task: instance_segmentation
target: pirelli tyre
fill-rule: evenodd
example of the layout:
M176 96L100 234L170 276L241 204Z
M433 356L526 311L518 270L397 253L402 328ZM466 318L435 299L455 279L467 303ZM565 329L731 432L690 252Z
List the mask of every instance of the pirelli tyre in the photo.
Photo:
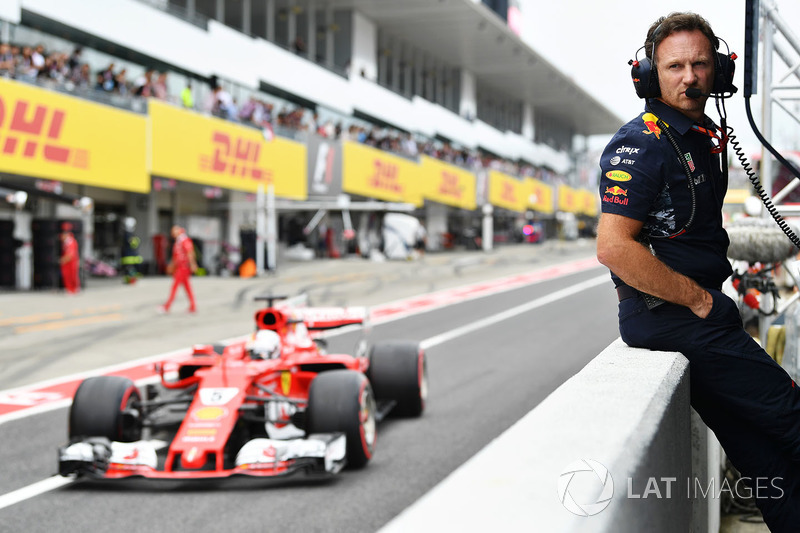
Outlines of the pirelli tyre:
M140 401L140 393L132 381L127 378L115 376L100 376L85 379L76 391L69 415L69 427L68 431L70 440L91 437L104 437L112 441L132 442L141 439L141 425L132 410L135 402Z
M342 369L322 372L312 381L309 393L306 430L308 434L342 432L346 435L346 453L348 468L360 468L365 466L372 457L377 437L376 418L376 405L372 389L368 380L361 372Z
M378 401L393 401L397 403L390 413L399 416L416 417L421 415L425 408L428 391L426 354L419 344L405 341L393 341L375 344L372 348L369 355L370 362L367 374Z

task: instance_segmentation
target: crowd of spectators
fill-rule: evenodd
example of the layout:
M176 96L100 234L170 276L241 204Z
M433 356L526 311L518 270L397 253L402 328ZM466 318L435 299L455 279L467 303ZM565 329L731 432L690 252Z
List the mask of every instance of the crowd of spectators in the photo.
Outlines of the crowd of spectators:
M80 49L76 49L71 55L66 53L47 53L43 45L31 46L18 46L3 42L0 46L0 76L29 81L34 81L38 79L51 80L63 83L69 81L75 84L90 84L89 73L80 66Z
M82 47L77 47L70 53L58 51L52 52L46 51L44 45L40 44L35 46L3 43L0 46L0 76L30 82L62 86L70 90L87 90L92 89L107 93L167 99L167 73L148 69L139 77L133 80L128 78L127 67L117 68L113 62L92 74L89 64L82 60Z
M515 162L496 157L480 150L458 147L446 141L416 138L412 134L389 128L384 128L353 123L344 128L341 121L335 123L330 119L322 121L317 112L301 107L289 108L284 106L276 114L272 104L253 96L244 105L237 107L234 99L230 98L223 89L213 93L221 96L214 97L214 102L211 106L211 114L261 128L277 126L296 131L313 132L326 138L356 141L363 144L413 159L423 154L466 169L474 171L482 168L496 170L512 175L533 177L551 182L556 181L553 174L529 164Z
M415 138L412 134L393 129L354 123L343 126L343 121L321 120L317 112L298 106L292 108L285 105L276 111L275 105L254 94L241 105L214 77L210 81L211 92L198 110L218 117L264 129L277 127L293 131L312 132L330 139L351 140L410 158L423 154L470 170L493 169L519 176L529 176L556 182L555 176L543 169L499 158L479 150L457 147L445 141ZM33 82L58 84L69 89L92 89L106 93L178 101L186 108L196 108L190 81L181 93L172 99L167 87L167 73L148 69L134 80L129 80L126 67L117 68L113 62L92 75L89 64L82 60L82 47L75 47L72 53L58 52L47 52L42 44L34 46L2 43L0 47L0 76Z

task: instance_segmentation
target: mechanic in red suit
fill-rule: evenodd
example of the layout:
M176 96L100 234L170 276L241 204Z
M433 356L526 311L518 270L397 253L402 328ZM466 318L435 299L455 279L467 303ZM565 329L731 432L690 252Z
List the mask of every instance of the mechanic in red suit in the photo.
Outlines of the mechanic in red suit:
M72 232L72 225L65 222L62 226L62 231L60 236L61 244L60 268L65 288L68 294L77 294L80 288L79 271L79 252L78 243Z
M158 309L163 313L168 312L173 302L178 286L183 285L187 293L190 303L189 312L193 314L196 310L196 306L194 297L190 283L191 274L197 270L197 266L194 248L192 241L186 233L184 228L177 225L172 227L171 234L174 239L172 255L172 259L168 267L168 272L171 270L173 277L173 282L170 294L166 303Z

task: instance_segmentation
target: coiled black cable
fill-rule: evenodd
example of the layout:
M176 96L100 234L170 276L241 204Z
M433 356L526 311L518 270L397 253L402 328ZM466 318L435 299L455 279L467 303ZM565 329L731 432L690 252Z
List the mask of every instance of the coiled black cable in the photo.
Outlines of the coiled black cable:
M683 155L682 151L674 138L671 134L667 125L659 117L656 123L662 130L674 150L687 178L687 185L690 193L691 201L691 209L689 219L681 230L673 234L660 237L656 236L650 236L654 238L673 238L688 231L694 220L696 212L696 195L694 179L687 162Z
M688 231L695 218L696 210L696 193L694 180L690 169L677 142L670 132L669 127L661 118L657 117L656 124L661 130L668 140L673 149L682 168L687 178L687 186L689 190L691 199L691 209L689 218L683 228L674 233L666 235L646 235L645 238L667 238L671 239L680 235ZM651 108L649 99L645 99L646 110L655 116Z
M758 176L752 168L734 134L732 127L726 125L726 133L737 158L744 170L756 193L769 213L781 229L796 247L800 248L800 239L778 211L768 194L764 189ZM746 113L751 127L759 140L796 178L800 180L800 175L794 167L777 152L761 134L755 125L750 107L749 97L745 97L745 103Z

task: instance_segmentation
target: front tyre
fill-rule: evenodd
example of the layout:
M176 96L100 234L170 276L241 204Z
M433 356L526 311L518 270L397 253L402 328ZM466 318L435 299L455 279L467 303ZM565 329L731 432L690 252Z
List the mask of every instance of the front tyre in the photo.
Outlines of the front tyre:
M132 442L141 439L141 424L131 411L134 405L141 400L139 391L130 379L116 376L99 376L85 379L76 391L69 414L69 440L92 437L104 437L112 441Z
M397 403L391 413L395 415L413 417L419 417L424 411L428 394L428 387L426 354L419 344L411 342L399 341L377 343L372 347L369 357L370 362L367 374L378 401L393 401Z
M375 414L376 406L369 380L360 372L342 369L327 371L319 374L311 383L307 412L307 434L341 432L346 435L347 457L347 467L363 468L372 457L377 437Z

